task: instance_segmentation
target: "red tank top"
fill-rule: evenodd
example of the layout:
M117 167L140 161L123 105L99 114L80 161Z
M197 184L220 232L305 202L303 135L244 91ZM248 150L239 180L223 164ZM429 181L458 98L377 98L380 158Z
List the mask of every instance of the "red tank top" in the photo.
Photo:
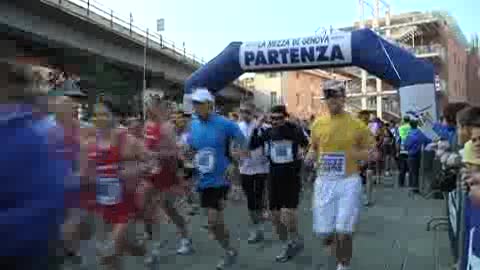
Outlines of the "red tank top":
M115 146L111 145L105 148L100 148L96 142L88 147L88 159L95 162L96 166L96 197L97 203L105 205L113 205L121 203L123 200L123 194L125 191L125 186L119 177L120 173L121 151L119 146ZM120 141L118 145L122 145L124 135L123 132L120 136Z
M158 150L155 148L157 148L163 136L160 124L151 122L148 122L145 127L145 144L148 150L153 151Z
M155 187L161 191L166 190L173 186L175 182L176 178L176 159L164 159L158 161L158 169L157 173L152 174L150 177ZM164 133L160 124L158 123L148 122L145 127L145 145L147 149L153 152L160 150L159 146L161 142L164 138Z

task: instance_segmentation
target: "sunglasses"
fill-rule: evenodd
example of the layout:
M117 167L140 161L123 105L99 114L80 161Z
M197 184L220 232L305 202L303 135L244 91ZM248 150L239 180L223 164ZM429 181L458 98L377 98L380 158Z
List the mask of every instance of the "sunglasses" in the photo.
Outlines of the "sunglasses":
M272 121L281 121L285 119L285 117L283 116L271 116L270 119Z
M240 109L240 113L245 114L251 114L252 112L250 110L246 109Z
M336 98L343 97L345 96L343 91L341 91L330 89L326 89L322 92L324 92L324 99Z

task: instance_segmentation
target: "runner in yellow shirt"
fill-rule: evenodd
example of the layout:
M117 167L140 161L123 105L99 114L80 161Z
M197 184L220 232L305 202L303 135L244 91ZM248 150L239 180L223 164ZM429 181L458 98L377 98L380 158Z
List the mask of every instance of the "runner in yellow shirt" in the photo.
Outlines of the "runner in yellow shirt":
M324 245L335 249L337 266L337 270L343 270L350 269L350 262L352 255L352 233L357 222L361 205L362 184L359 174L359 161L367 161L369 150L373 144L373 139L367 126L344 110L345 100L345 87L343 82L337 81L327 81L324 85L324 97L331 115L318 118L311 126L311 148L308 155L307 160L316 160L317 176L314 186L313 209L313 232L324 241Z

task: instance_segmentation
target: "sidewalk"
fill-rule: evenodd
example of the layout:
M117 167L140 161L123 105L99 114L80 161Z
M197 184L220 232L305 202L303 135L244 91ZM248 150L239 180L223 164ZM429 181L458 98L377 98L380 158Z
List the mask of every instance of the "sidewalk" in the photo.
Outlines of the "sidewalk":
M354 258L352 264L353 269L370 270L444 270L453 264L450 254L447 231L426 232L426 223L430 217L444 214L444 203L439 200L426 200L420 197L409 197L407 189L377 188L376 193L376 204L372 207L363 209L355 238ZM321 246L312 236L310 202L311 197L310 192L306 190L299 212L299 220L300 231L305 240L305 250L291 261L284 264L274 263L274 257L279 252L280 244L273 236L270 224L266 224L266 239L263 244L249 245L246 241L248 231L247 222L248 218L245 203L231 205L227 207L225 220L229 227L234 245L239 249L238 263L231 269L268 270L273 269L277 270L306 269L312 265L312 257L317 262L325 262ZM214 269L217 262L222 252L216 243L208 239L208 233L200 227L207 221L200 214L191 219L190 226L196 251L193 255L184 257L175 255L175 228L168 224L157 225L156 230L160 235L154 235L155 239L160 239L167 242L162 252L158 269L167 270L201 270ZM126 257L127 269L143 269L142 258ZM438 268L434 267L437 263L435 258L438 258ZM73 267L65 267L65 269L76 269ZM141 227L137 225L139 233Z

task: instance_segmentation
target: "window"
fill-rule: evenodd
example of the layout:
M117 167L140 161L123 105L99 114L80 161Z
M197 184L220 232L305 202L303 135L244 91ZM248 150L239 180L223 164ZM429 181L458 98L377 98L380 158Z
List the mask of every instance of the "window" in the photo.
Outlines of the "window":
M268 72L267 74L266 72L266 77L269 78L274 78L278 77L278 73L276 72Z
M314 93L310 92L311 107L313 108L314 106Z
M296 106L299 106L300 104L300 94L297 93L296 96Z
M455 52L454 54L454 63L456 66L457 62L457 56Z
M271 92L271 106L276 105L277 103L277 93L275 92Z
M300 72L296 72L296 79L299 79L300 75Z

